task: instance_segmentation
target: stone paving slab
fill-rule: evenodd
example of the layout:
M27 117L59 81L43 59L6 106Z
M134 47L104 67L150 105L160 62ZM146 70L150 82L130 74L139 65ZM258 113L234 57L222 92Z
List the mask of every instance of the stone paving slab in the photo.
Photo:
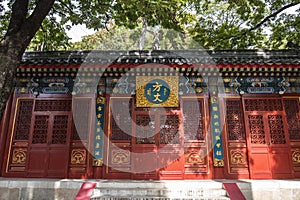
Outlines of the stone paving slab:
M208 188L218 188L224 182L236 182L246 198L248 200L254 199L255 200L271 200L292 199L290 200L300 199L300 179L286 180L195 180L147 181L125 180L98 180L92 179L88 180L70 179L30 179L0 178L0 200L5 200L9 199L16 200L60 200L65 200L74 199L82 184L85 181L97 183L97 187L104 188L112 188L116 189L129 187L130 188L161 188L159 187L168 188L191 188L203 187L203 189Z

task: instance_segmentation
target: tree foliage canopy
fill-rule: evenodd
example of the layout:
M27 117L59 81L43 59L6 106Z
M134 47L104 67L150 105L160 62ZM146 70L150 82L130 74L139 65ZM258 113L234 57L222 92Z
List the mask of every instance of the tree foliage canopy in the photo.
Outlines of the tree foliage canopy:
M103 37L109 37L113 41L117 36L112 37L111 32L119 32L119 37L121 37L121 32L138 27L142 28L144 21L149 28L158 26L162 28L171 29L187 35L192 38L205 48L212 49L232 49L265 48L271 49L288 48L288 44L293 44L296 48L300 43L300 13L299 8L300 0L218 0L117 0L113 1L107 0L62 0L53 2L54 4L28 48L30 50L51 50L77 48L81 46L83 48L94 48L95 44L91 46L93 40L109 40ZM93 36L85 37L81 44L77 43L70 46L70 39L66 32L72 25L85 24L87 28L98 30L100 31ZM8 30L9 20L11 16L12 6L14 1L1 1L0 34L2 39ZM28 0L28 14L32 13L38 1ZM299 6L295 13L286 13L287 9ZM110 28L110 32L104 31ZM128 48L126 46L118 48ZM113 22L114 26L110 26Z

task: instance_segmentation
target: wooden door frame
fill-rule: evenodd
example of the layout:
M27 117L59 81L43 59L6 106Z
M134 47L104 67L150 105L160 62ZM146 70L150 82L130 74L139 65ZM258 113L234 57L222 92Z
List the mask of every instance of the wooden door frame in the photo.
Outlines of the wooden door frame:
M270 94L266 94L264 95L243 95L242 100L244 116L246 134L247 150L248 154L249 170L249 174L251 179L259 179L263 178L264 179L269 178L267 179L272 179L274 178L274 173L273 175L272 168L274 163L270 161L270 160L271 152L270 154L271 149L270 145L268 145L269 140L270 142L270 131L268 125L267 127L265 126L269 124L265 118L265 116L267 116L268 111L246 111L245 104L245 100L248 99L280 99L282 107L282 111L270 111L275 113L281 113L283 124L283 126L286 138L286 148L288 152L288 155L290 163L290 166L292 166L291 160L290 160L291 156L291 148L288 131L288 127L286 119L286 115L284 105L283 99L285 99L280 95ZM263 119L265 134L265 144L259 145L258 149L259 148L265 148L268 157L270 170L269 173L269 177L254 177L253 170L255 170L251 164L252 163L251 156L251 152L253 152L253 149L251 149L251 141L250 136L249 123L247 117L248 116L254 112L255 112L254 115L262 115ZM294 176L293 171L294 170L290 169L290 174L289 178L293 178Z
M47 133L46 144L45 142L46 147L45 164L48 167L43 170L45 170L45 174L44 176L45 178L49 177L48 173L48 169L50 149L53 144L48 143L52 140L53 129L54 123L54 117L58 115L67 115L68 117L67 133L66 140L66 148L65 146L66 151L65 154L67 158L66 164L64 167L64 173L63 177L57 177L60 178L67 178L68 176L69 163L70 155L70 148L72 129L72 120L73 116L72 114L72 110L68 111L34 111L36 101L39 100L68 100L72 101L72 98L68 95L43 95L39 98L35 98L34 100L30 131L29 135L28 146L28 152L27 150L28 155L28 159L30 158L32 141L34 127L35 117L37 115L45 115L49 116L49 120ZM30 160L28 160L26 166L26 176L29 176L28 167Z
M212 156L211 145L212 147L211 141L211 137L209 129L209 119L210 121L209 112L209 99L207 95L185 95L180 98L180 107L178 111L181 116L179 120L183 120L183 110L182 103L184 100L195 99L203 101L203 123L205 135L204 141L197 142L195 141L189 141L188 148L190 147L195 149L203 148L203 144L205 144L205 148L207 152L206 162L206 167L207 171L205 173L201 171L201 172L192 173L190 172L185 174L185 167L182 167L182 179L209 179L213 178L214 171L212 163ZM106 163L109 163L110 155L111 148L109 144L111 139L112 124L111 115L111 107L113 100L124 99L133 99L134 97L127 95L107 95L106 108L107 106L106 113L107 118L105 129L106 139L104 142L104 158ZM102 177L108 179L112 179L116 178L123 179L133 179L132 174L124 172L122 173L117 173L113 174L109 171L111 167L104 165L102 172ZM133 139L131 139L129 143L125 142L117 143L118 146L131 150L132 146ZM185 161L187 157L185 150L189 150L183 147L184 155L180 158L185 166ZM181 129L182 129L181 137L184 137L184 125L182 121L182 125ZM132 111L135 112L133 102L131 106ZM182 142L184 145L184 138L182 138ZM133 117L135 115L133 112ZM134 129L134 126L131 127Z
M13 94L12 98L12 102L11 107L12 105L11 111L11 115L7 117L9 122L8 129L8 134L7 134L5 147L4 156L2 167L2 176L5 177L22 177L20 178L26 177L26 171L13 172L9 170L9 166L12 158L11 157L13 144L13 140L16 123L16 119L18 112L18 108L20 101L25 100L31 100L35 101L33 95L25 94ZM28 142L21 142L25 149L27 150L28 146Z
M111 157L110 156L112 148L110 144L111 143L113 143L120 148L127 150L131 152L131 140L129 141L120 141L112 142L112 111L113 102L114 100L118 101L118 99L121 100L125 100L127 99L129 101L133 99L133 97L129 95L112 95L106 94L106 106L105 113L106 117L105 118L105 129L104 127L105 133L104 131L105 137L103 151L103 156L104 164L102 168L102 175L101 173L102 178L107 179L131 179L131 174L127 172L110 172L111 168L109 165ZM131 109L133 109L133 105L131 105ZM131 156L130 154L129 157Z
M292 162L292 166L295 178L299 178L300 176L300 163L297 158L298 158L299 152L300 154L299 148L300 150L300 139L296 140L290 139L289 137L290 141L290 150ZM296 100L298 103L298 111L297 115L299 120L300 118L300 95L298 94L287 94L283 96L283 101L286 100L293 99L291 100ZM296 157L296 161L292 160ZM289 119L287 118L286 118L287 120ZM286 114L287 116L287 113Z
M8 131L12 130L8 128L11 126L10 119L10 117L12 114L15 108L13 105L14 99L14 94L11 94L9 97L7 104L6 102L6 107L3 113L2 119L0 119L0 157L4 159L0 159L0 176L2 176L2 175L5 170L5 162L6 156L5 152L6 152L7 140L10 136L11 133Z
M203 102L203 122L205 137L203 141L199 140L199 141L192 140L187 142L183 141L184 143L184 166L185 164L183 171L184 175L183 179L212 179L214 176L215 171L213 165L213 160L212 141L212 137L210 129L210 111L209 96L205 94L200 94L202 95L186 95L181 97L181 108L182 117L184 113L183 110L183 105L185 101L194 100L192 99L197 99L197 101L202 100ZM204 172L199 172L193 173L185 171L189 168L193 168L190 166L188 166L187 161L189 154L189 149L198 149L203 147L204 146L205 146L206 154L206 164L207 170L204 174ZM183 138L184 136L184 123L182 123L183 125Z
M16 123L16 118L18 111L18 102L22 101L23 100L31 100L33 101L32 116L34 116L34 109L35 101L38 100L68 100L66 99L72 100L72 95L68 94L41 94L37 97L32 96L34 95L28 94L13 94L11 100L12 104L11 105L11 115L8 117L10 122L7 129L9 131L6 138L5 150L4 155L2 167L2 176L5 177L26 177L27 172L27 168L26 167L24 171L10 171L9 168L10 163L12 158L11 159L12 149L12 145L14 135L14 131ZM91 177L92 172L92 168L90 163L92 162L92 158L88 153L87 157L88 161L87 159L88 167L87 172ZM67 178L68 174L69 160L66 165L66 173L63 178ZM69 112L68 114L70 117L70 121L73 116L72 115L72 111L62 111L65 112ZM72 128L68 127L69 136L67 137L71 138L71 129ZM69 138L68 146L68 151L70 151L70 139ZM90 143L89 141L92 136L88 135L88 143ZM27 144L26 148L28 152L29 148ZM68 160L70 159L70 155L68 152ZM26 166L29 160L26 161ZM31 138L28 138L28 143L30 139ZM28 159L28 155L27 153L27 159ZM30 137L30 133L28 137ZM21 141L23 146L23 143L21 140ZM31 123L33 123L32 120ZM52 111L55 112L57 111Z
M184 148L183 127L183 123L182 110L179 108L173 112L174 111L166 110L162 111L163 107L157 107L158 111L133 111L133 121L135 121L137 115L144 115L149 116L153 115L155 122L155 135L153 144L136 144L136 122L133 126L133 136L131 142L133 151L139 149L141 150L152 149L155 154L157 158L155 161L156 168L155 169L155 176L150 178L157 179L183 179L183 169L184 167L182 163L181 169L176 171L172 173L168 173L170 170L159 168L159 163L163 154L164 153L159 151L160 147L165 147L167 151L169 150L174 150L173 148L177 149L183 155L178 158L177 164L180 165L182 161L184 154ZM171 145L171 149L165 144L161 144L161 125L160 116L171 116L173 115L177 115L179 120L178 131L179 143ZM143 177L141 176L136 176L132 173L132 179L136 178L138 179ZM171 163L163 168L166 168L174 163Z
M248 155L247 138L244 115L245 115L243 107L243 101L241 96L239 95L226 95L222 97L225 102L222 106L221 108L226 115L225 116L223 134L223 141L224 146L223 149L224 153L224 157L225 167L224 165L225 173L225 178L232 179L249 179L249 164L248 160L249 156ZM226 101L228 100L235 100L240 102L240 107L241 105L242 110L240 110L242 116L241 119L241 123L243 124L244 134L245 139L243 141L239 140L229 140L229 135L227 115L227 110ZM239 161L236 163L232 163L232 162L231 158L235 156L235 155L238 156Z

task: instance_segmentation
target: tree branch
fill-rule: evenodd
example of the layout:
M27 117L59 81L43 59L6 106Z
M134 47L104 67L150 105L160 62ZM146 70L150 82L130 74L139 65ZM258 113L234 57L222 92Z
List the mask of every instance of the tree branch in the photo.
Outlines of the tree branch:
M71 7L64 2L65 1L61 1L58 3L60 3L65 7L66 7L69 12L73 14L76 14Z
M42 23L42 22L46 16L47 16L51 9L55 1L56 0L39 0L34 10L30 16L28 17L26 21L22 27L22 33L24 33L27 37L26 39L29 45L30 40L34 37L35 34L38 30Z
M19 31L19 27L23 24L26 19L26 17L28 10L28 5L29 1L27 0L15 0L12 6L12 12L8 28L6 35L8 35L8 36L18 31Z
M248 33L259 28L260 27L265 23L271 19L271 18L275 17L280 13L285 10L289 8L297 5L300 4L300 3L292 3L287 5L286 5L279 9L273 13L265 17L264 19L254 26L248 29L245 29L240 32L240 33L233 35L229 36L223 39L240 39ZM241 25L241 24L237 26L240 27Z
M281 8L275 12L271 14L266 17L261 21L253 27L247 30L247 32L249 32L258 28L268 21L272 18L275 17L281 12L289 8L297 5L300 4L300 3L293 3L286 5Z

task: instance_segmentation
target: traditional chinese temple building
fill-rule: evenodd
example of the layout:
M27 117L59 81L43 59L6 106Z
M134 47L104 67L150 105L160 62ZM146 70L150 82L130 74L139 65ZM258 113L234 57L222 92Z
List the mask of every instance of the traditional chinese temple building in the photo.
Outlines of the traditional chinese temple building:
M14 92L9 99L0 127L0 169L2 177L77 178L130 179L249 179L283 179L300 178L300 54L299 50L265 51L191 51L100 51L52 52L29 52L24 55L21 65L17 69Z

